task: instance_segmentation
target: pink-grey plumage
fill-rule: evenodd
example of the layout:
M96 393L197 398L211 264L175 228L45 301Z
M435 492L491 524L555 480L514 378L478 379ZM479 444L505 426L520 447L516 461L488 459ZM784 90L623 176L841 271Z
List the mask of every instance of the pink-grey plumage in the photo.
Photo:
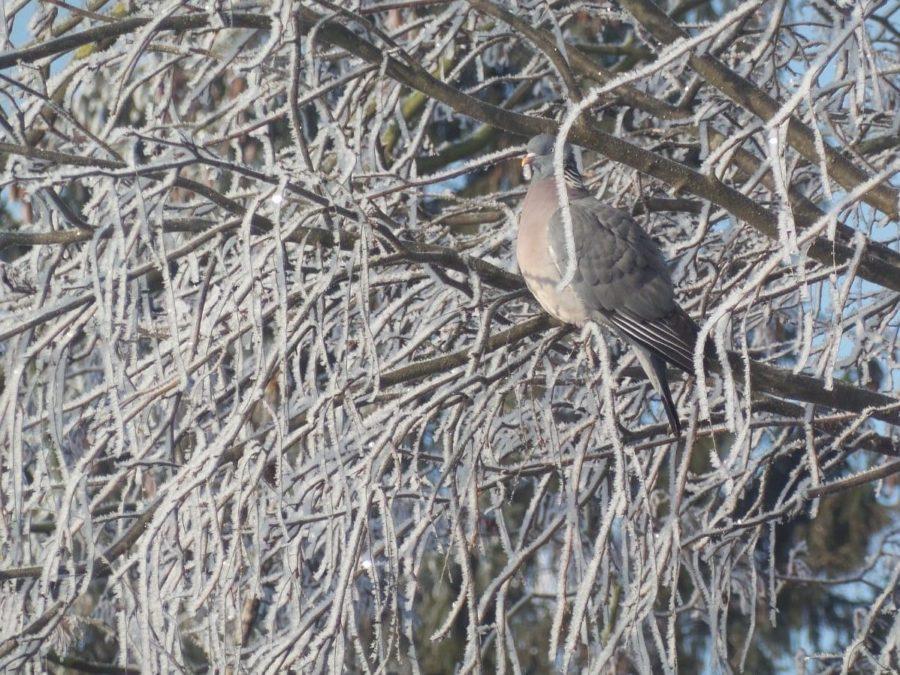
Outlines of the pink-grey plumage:
M532 166L532 179L521 210L516 250L519 267L531 292L546 311L561 321L580 326L592 320L611 326L630 343L649 380L661 398L672 430L680 435L681 427L668 385L666 361L688 372L693 372L693 351L698 331L697 326L676 302L668 266L659 248L628 213L604 204L591 196L585 189L570 149L566 148L564 167L574 238L575 271L571 282L560 288L559 283L567 266L564 225L553 168L553 136L540 135L529 142L524 163Z

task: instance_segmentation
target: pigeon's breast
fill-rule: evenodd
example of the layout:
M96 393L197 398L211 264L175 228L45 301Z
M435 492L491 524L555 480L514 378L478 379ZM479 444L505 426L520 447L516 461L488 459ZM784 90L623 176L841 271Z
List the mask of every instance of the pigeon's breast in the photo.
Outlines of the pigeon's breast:
M529 289L540 304L548 313L563 322L581 326L587 322L588 316L584 306L570 285L558 289L561 274L553 259L548 236L548 225L553 215L558 209L558 199L553 178L533 183L527 192L520 215L516 249L518 265Z

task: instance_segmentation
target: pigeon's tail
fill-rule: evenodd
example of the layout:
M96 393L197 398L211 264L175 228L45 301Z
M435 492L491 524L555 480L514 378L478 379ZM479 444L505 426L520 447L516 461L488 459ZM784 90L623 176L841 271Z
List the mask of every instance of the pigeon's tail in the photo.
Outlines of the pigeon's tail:
M645 372L653 387L661 398L671 430L677 436L681 436L682 428L670 390L668 382L666 362L662 357L639 345L633 343L633 348L640 364Z
M699 330L697 325L684 310L677 306L674 310L665 316L652 320L643 319L626 312L610 312L606 317L629 341L640 346L690 374L694 372L693 353ZM704 348L706 360L714 359L714 351L711 344L708 340Z

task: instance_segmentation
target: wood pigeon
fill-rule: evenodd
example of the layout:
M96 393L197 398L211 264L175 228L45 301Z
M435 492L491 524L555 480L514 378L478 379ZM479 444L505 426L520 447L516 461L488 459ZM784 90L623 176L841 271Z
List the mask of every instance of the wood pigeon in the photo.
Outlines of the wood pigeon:
M693 373L693 351L698 332L697 325L676 302L669 270L660 249L628 213L600 202L587 192L570 147L565 145L564 173L574 238L574 278L560 289L559 284L567 267L564 220L558 197L553 162L554 136L543 134L531 139L521 165L531 167L531 181L521 209L516 249L518 264L529 289L544 309L558 320L581 327L591 319L610 326L632 346L643 369L662 400L671 429L678 436L682 431L668 384L666 362L671 363L689 373Z

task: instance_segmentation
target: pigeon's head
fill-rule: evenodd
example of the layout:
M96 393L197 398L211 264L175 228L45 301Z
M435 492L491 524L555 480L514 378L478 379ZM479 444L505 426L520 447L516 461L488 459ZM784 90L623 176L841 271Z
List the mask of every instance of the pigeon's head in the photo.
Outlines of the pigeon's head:
M554 176L554 148L556 137L550 134L542 134L531 138L526 147L526 153L522 159L522 167L530 166L531 170L531 180L535 181ZM567 142L564 146L564 168L566 173L578 174L577 165L572 147Z

